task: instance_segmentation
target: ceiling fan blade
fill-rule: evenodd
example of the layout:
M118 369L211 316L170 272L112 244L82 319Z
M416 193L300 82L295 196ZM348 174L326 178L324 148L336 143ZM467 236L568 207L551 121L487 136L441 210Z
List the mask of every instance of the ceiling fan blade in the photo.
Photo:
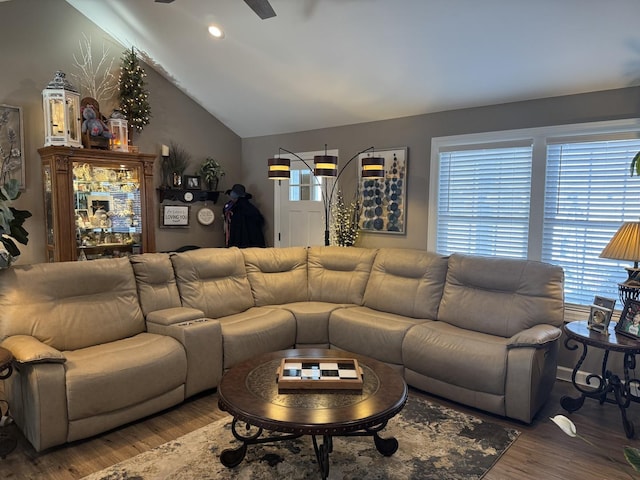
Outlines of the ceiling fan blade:
M171 3L175 0L155 0L156 3Z
M266 19L271 18L276 16L275 12L271 6L268 0L244 0L247 5L262 19Z

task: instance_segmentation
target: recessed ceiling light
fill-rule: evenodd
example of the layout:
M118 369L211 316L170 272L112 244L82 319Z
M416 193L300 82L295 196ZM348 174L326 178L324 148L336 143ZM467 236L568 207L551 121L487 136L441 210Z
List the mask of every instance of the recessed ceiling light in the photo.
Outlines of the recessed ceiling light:
M216 38L224 38L224 33L218 26L212 25L208 27L208 30L211 35Z

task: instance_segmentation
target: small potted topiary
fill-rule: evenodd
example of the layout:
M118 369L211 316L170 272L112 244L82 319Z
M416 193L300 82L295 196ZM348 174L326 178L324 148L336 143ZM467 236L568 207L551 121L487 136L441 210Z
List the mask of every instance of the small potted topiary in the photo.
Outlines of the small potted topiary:
M202 178L206 185L208 191L216 191L220 180L225 174L223 167L214 159L210 157L207 157L200 166L198 173Z

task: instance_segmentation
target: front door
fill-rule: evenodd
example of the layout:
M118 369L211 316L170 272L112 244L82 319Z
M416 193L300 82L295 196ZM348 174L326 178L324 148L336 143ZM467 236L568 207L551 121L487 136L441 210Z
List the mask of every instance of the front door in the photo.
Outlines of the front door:
M275 181L274 202L274 246L279 247L324 245L325 217L324 190L327 184L327 179L315 177L312 172L314 155L325 154L321 152L306 152L298 154L307 164L290 155L291 162L290 180ZM327 152L332 155L337 155L337 152Z

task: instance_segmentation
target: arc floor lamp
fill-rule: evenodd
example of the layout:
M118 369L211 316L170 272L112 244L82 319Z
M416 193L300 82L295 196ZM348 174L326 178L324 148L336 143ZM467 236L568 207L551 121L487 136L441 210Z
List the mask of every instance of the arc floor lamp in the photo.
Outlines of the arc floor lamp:
M330 226L331 202L338 180L347 167L360 155L369 151L374 152L373 146L358 152L347 161L338 172L338 157L327 153L327 148L325 144L325 155L314 155L314 169L297 154L280 146L278 157L268 158L268 178L274 180L288 180L290 176L290 158L280 156L283 151L292 155L303 163L322 184L322 177L335 178L335 182L329 193L326 182L322 191L322 198L325 215L325 245L330 245ZM384 166L385 162L384 157L378 157L374 156L362 158L361 165L361 178L384 178L385 174Z

